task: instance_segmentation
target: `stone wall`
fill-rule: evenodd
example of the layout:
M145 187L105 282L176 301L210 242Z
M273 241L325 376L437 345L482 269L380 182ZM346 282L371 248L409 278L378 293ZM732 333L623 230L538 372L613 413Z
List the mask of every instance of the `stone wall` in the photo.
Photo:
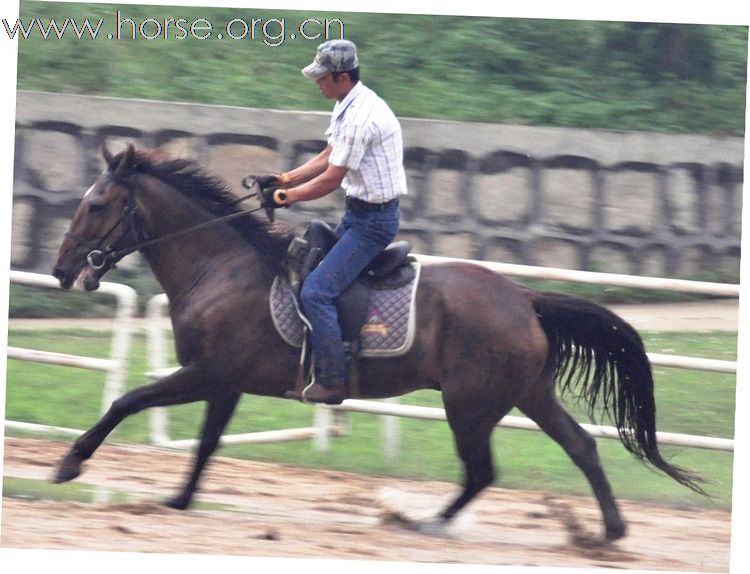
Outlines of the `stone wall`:
M402 203L402 237L412 240L416 252L515 263L658 276L695 277L705 271L716 272L725 280L738 280L744 151L742 138L664 135L651 133L569 129L402 119L409 193ZM18 92L17 101L12 254L12 268L48 273L57 248L79 199L103 168L98 148L105 139L115 152L130 140L138 146L162 146L173 153L194 157L240 192L242 176L291 169L321 149L329 114L196 105L26 92ZM316 216L334 222L341 213L343 202L340 192L312 203L282 211L283 218L296 225ZM131 256L130 265L141 265L138 256Z

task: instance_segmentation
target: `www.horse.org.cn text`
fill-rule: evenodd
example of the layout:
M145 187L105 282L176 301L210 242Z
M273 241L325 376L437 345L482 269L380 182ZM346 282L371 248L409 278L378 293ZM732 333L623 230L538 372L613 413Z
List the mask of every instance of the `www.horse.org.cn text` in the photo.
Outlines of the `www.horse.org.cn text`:
M106 39L111 40L210 40L243 40L258 41L268 46L279 46L288 40L298 40L321 41L344 38L344 22L337 18L307 18L293 22L285 18L235 17L223 23L215 23L205 18L195 18L173 17L136 19L125 17L119 9L112 20L66 18L61 22L56 19L44 20L40 18L17 19L12 23L3 17L2 22L7 39L28 39L34 36L48 40L62 39L66 36L82 40Z

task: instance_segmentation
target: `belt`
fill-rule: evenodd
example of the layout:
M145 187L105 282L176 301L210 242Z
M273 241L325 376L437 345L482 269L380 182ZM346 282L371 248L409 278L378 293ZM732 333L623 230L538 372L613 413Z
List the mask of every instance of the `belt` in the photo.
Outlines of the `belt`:
M371 203L352 197L346 197L346 207L356 213L359 213L375 211L381 211L393 205L398 205L400 199L396 198L383 203Z

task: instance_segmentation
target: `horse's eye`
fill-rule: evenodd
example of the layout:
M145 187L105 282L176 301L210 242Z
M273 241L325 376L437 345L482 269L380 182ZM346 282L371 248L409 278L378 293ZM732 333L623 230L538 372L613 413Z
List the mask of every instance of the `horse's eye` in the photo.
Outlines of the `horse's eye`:
M101 213L106 207L105 205L101 204L90 204L89 207L89 213Z

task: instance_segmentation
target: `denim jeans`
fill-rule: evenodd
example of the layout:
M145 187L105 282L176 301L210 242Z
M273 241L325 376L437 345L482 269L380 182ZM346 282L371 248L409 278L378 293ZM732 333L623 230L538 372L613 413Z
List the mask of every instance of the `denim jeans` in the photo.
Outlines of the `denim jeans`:
M310 337L314 360L316 382L325 385L346 383L346 357L337 312L334 301L356 278L359 274L394 238L398 230L400 214L398 203L394 202L381 210L355 213L348 209L335 231L339 240L313 272L305 280L301 292L302 310L312 326Z

